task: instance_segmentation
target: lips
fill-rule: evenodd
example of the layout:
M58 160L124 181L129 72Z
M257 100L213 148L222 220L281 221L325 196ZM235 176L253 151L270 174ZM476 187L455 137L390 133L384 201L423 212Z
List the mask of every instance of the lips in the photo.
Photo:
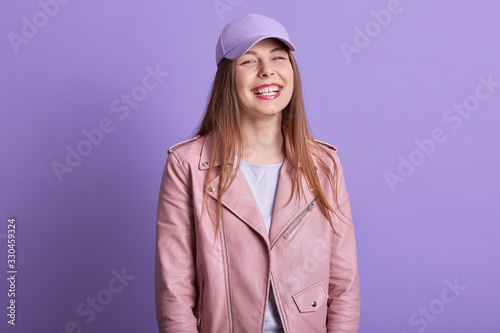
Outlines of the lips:
M283 87L275 83L270 83L272 84L267 84L259 86L253 89L252 90L253 94L258 98L263 99L267 99L267 100L276 98L280 95L282 88Z

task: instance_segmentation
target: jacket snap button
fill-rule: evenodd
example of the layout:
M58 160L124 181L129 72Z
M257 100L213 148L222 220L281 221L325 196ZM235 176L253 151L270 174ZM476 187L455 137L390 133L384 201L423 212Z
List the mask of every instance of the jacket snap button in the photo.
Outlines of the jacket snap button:
M208 189L209 192L214 192L215 188L212 186L211 185Z
M316 301L312 301L312 305L311 303L312 307L316 307L317 306L317 302Z
M208 166L208 162L203 162L202 165L203 166L205 167Z

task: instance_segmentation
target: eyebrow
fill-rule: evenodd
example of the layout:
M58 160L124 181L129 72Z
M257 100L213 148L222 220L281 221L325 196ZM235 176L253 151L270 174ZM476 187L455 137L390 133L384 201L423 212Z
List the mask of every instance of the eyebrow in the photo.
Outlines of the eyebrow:
M282 50L285 51L286 51L283 47L279 46L279 47L274 48L268 53L271 53ZM255 55L258 54L254 51L249 50L244 54L250 54Z

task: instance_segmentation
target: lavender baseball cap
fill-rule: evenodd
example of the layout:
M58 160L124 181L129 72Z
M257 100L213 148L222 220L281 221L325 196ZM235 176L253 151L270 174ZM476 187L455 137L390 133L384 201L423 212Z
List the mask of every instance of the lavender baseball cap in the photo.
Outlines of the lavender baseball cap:
M222 30L219 37L216 48L216 64L218 65L223 58L232 59L238 58L244 54L257 43L262 40L268 38L277 38L290 48L290 50L295 51L295 47L290 41L289 35L284 27L278 22L268 17L257 14L249 14L240 17L228 23Z

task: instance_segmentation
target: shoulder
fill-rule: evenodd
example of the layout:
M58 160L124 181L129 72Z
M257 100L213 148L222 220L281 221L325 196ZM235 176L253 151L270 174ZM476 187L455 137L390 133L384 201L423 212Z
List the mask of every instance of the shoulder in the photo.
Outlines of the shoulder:
M331 150L336 152L337 150L337 148L332 144L322 141L315 139L314 138L314 142L319 145L327 148Z
M332 171L340 165L340 160L338 154L338 150L336 146L330 143L321 140L313 139L311 147L311 151L315 159L321 160L320 164L325 163Z
M178 161L178 163L182 164L189 163L187 164L195 163L195 164L199 161L202 150L205 142L206 136L199 136L199 135L184 141L179 142L171 146L168 150L168 161L173 159Z
M182 141L177 143L173 145L168 149L168 153L170 154L174 152L175 151L181 152L184 150L195 147L197 142L200 138L202 137L198 135L194 137L187 140ZM183 148L179 150L180 147L184 147Z
M337 158L337 151L338 151L337 147L330 143L323 141L315 139L311 141L311 149L314 155L315 155L324 159L325 158L329 157L330 158Z
M184 155L198 152L199 153L205 141L205 136L202 136L198 135L190 139L179 142L171 146L168 150L168 154L174 154L180 156Z

